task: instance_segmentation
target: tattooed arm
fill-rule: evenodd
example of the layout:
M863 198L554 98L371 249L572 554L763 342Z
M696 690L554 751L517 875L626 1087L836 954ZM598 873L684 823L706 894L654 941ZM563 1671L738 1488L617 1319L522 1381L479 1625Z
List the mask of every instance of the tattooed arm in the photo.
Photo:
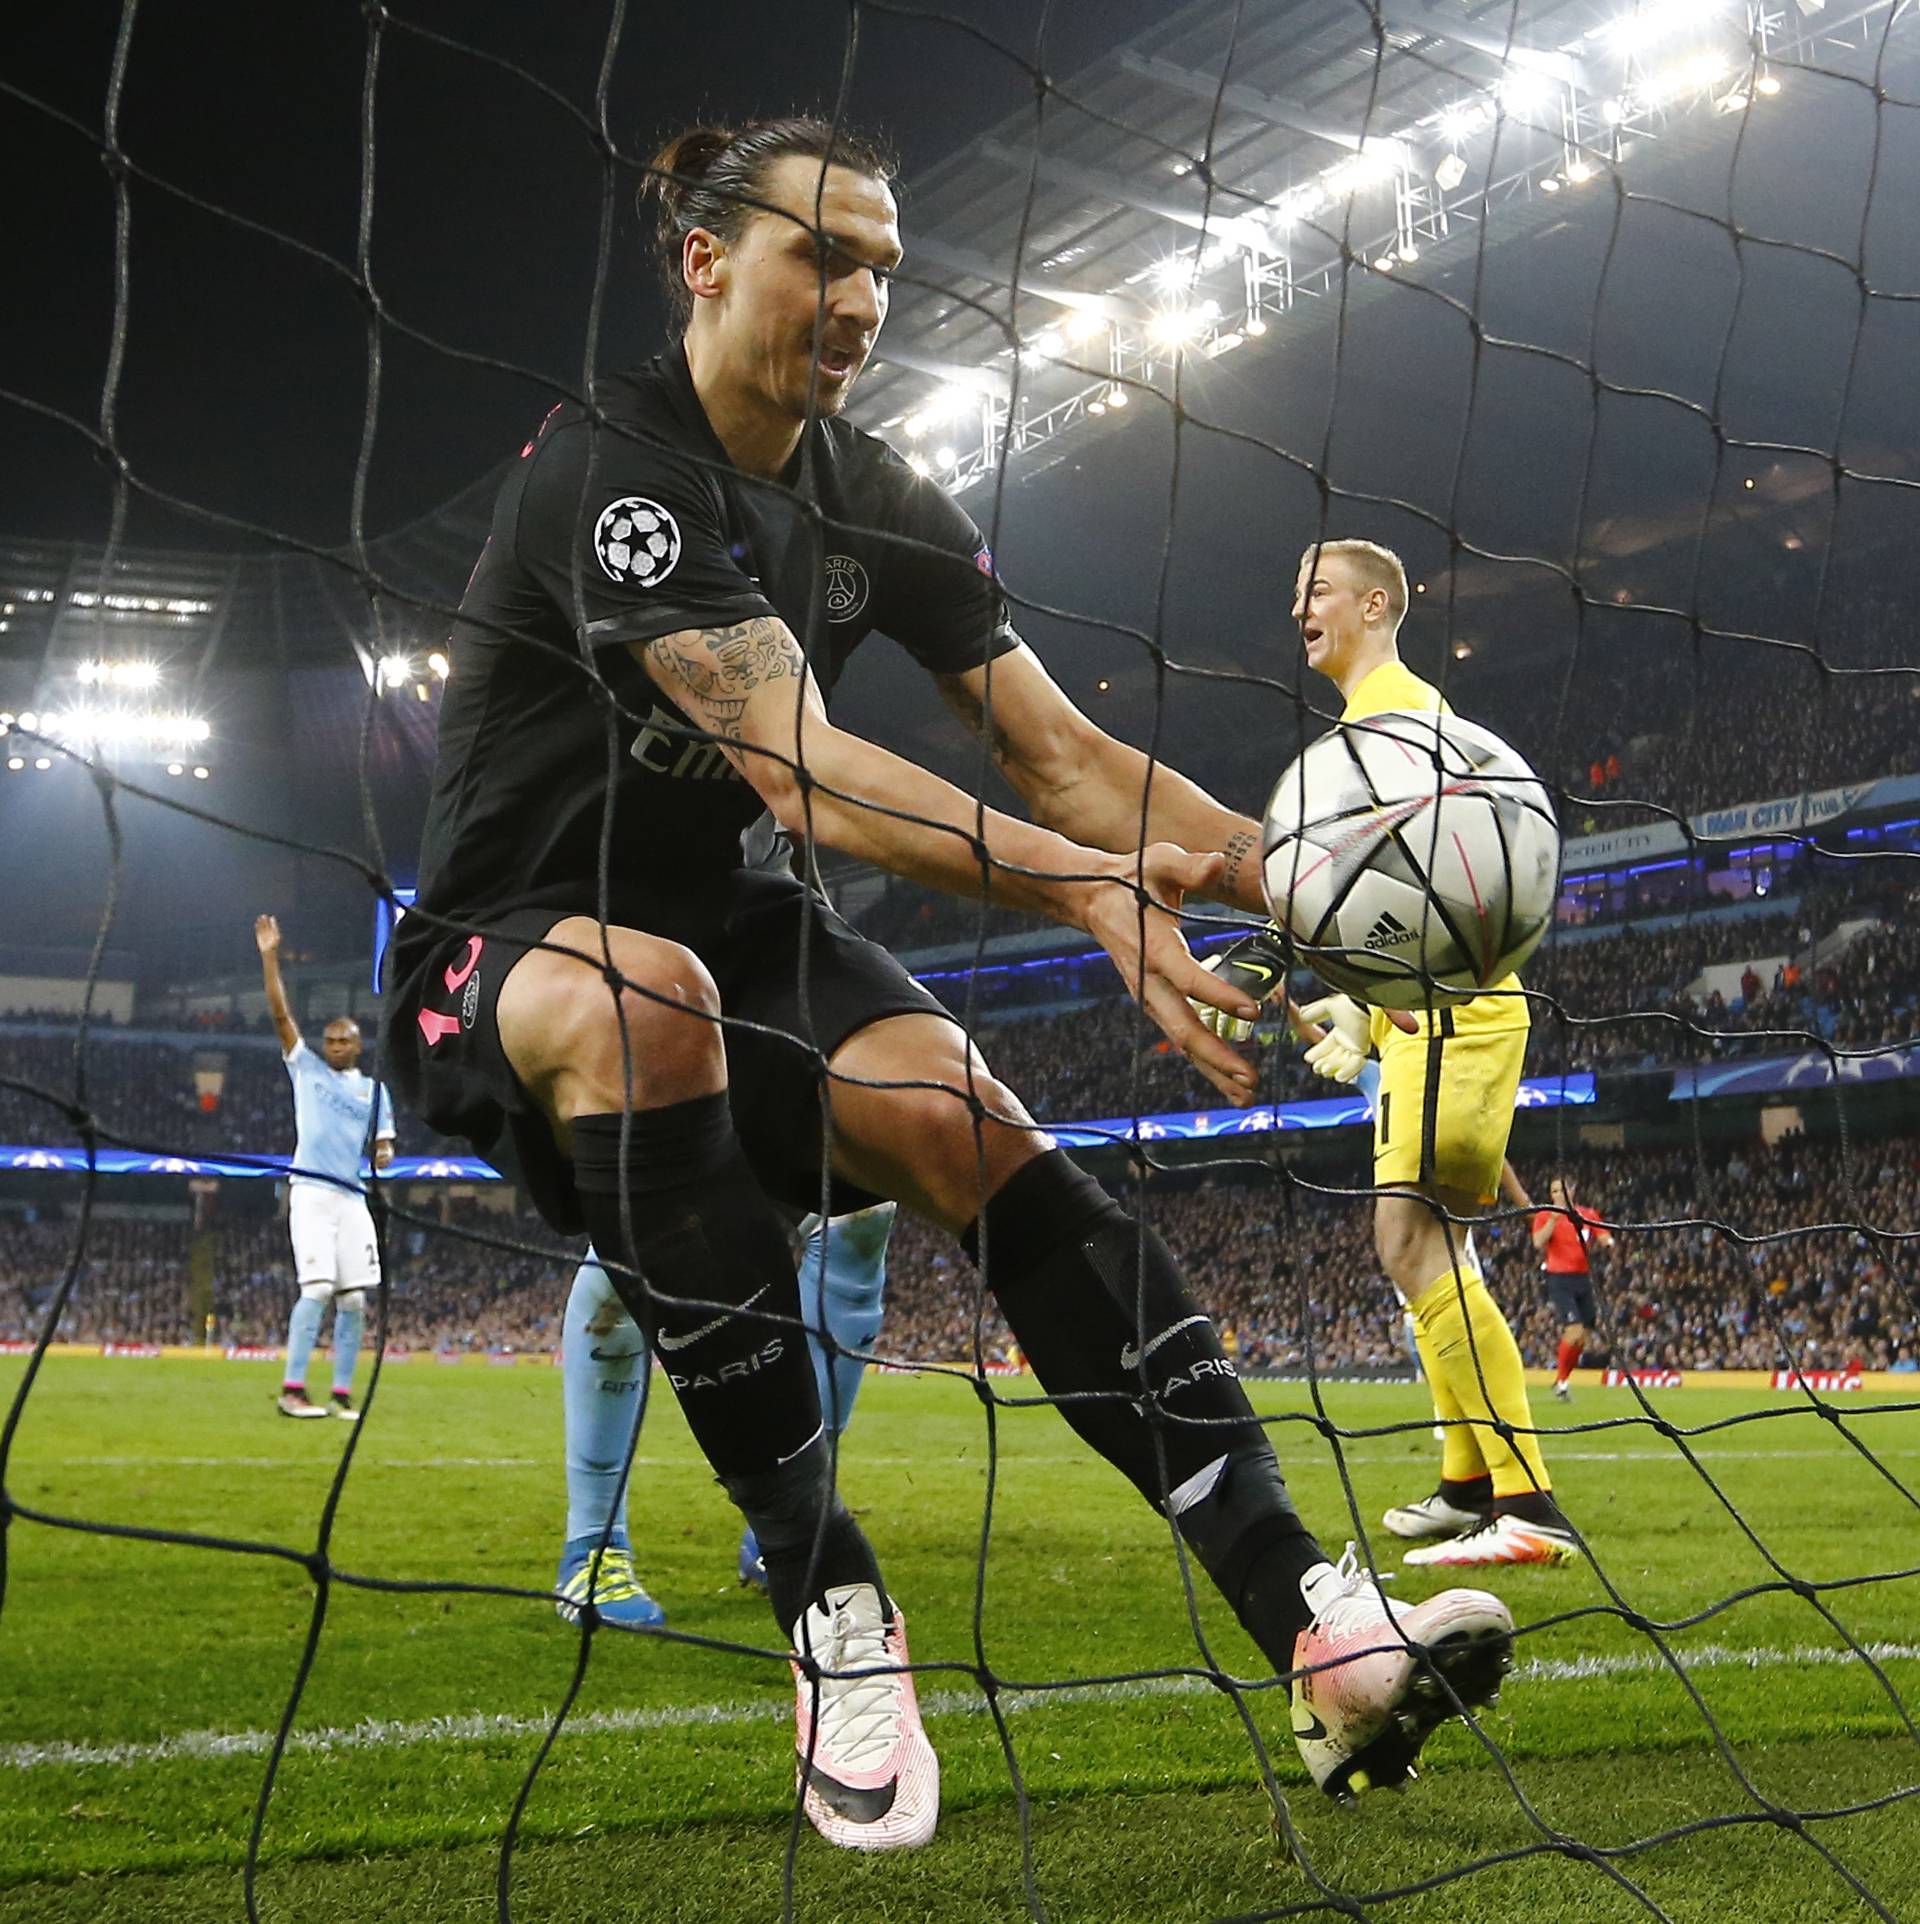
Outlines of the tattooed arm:
M1217 889L1221 859L1164 844L1120 853L1085 848L1045 827L987 809L932 773L830 723L804 655L783 622L762 618L722 628L681 631L630 647L651 678L687 717L714 739L787 830L935 887L977 898L984 882L991 899L1089 931L1111 954L1129 987L1173 1042L1233 1101L1251 1100L1252 1072L1230 1046L1204 1028L1187 1003L1192 996L1246 1018L1255 1012L1250 999L1195 964L1178 932L1177 912L1183 891ZM1143 915L1135 883L1143 884L1156 907Z
M1039 823L1093 847L1121 852L1158 838L1223 854L1226 865L1217 894L1262 916L1266 912L1260 884L1257 822L1221 805L1182 773L1105 733L1068 698L1025 645L983 667L937 679L944 700L974 733L987 739L995 763Z

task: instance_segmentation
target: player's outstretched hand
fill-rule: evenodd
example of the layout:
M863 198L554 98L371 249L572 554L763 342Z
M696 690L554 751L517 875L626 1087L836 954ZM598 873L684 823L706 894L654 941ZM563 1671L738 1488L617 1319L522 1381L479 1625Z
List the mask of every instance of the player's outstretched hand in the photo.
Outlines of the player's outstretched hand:
M1370 1028L1366 1010L1350 996L1335 992L1298 1011L1300 1022L1322 1024L1325 1033L1305 1053L1305 1062L1318 1074L1346 1086L1356 1080L1367 1059L1370 1046Z
M1092 890L1086 926L1114 961L1128 990L1181 1052L1231 1102L1241 1107L1253 1100L1255 1070L1224 1039L1208 1030L1194 1010L1202 1003L1252 1027L1258 1006L1244 991L1203 968L1192 956L1178 928L1177 913L1187 891L1205 891L1218 883L1225 867L1223 855L1193 855L1173 844L1157 842L1137 854L1114 858L1110 883ZM1153 906L1144 913L1135 888L1143 887Z
M277 954L280 946L281 935L276 918L269 914L262 914L255 919L254 932L257 946L262 957Z
M1270 927L1246 935L1201 963L1202 968L1262 1004L1280 993L1287 976L1288 962L1286 947L1277 930ZM1191 1007L1206 1028L1230 1041L1242 1044L1251 1038L1256 1023L1194 999Z

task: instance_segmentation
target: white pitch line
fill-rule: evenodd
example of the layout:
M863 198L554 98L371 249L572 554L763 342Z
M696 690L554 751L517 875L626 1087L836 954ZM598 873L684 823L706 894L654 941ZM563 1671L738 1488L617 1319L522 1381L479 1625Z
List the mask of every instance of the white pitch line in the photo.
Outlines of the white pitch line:
M315 1459L306 1456L114 1455L63 1455L59 1460L62 1467L217 1468L311 1471ZM558 1460L539 1457L440 1456L420 1458L387 1458L364 1446L360 1464L367 1469L404 1470L464 1468L553 1470ZM1852 1460L1850 1452L1837 1445L1819 1449L1719 1449L1697 1445L1693 1453L1704 1461ZM1678 1450L1601 1450L1552 1446L1553 1431L1544 1431L1554 1461L1638 1462L1687 1467ZM850 1448L847 1458L850 1468L925 1468L924 1456L866 1453ZM1025 1448L1009 1454L1012 1463L1093 1461L1076 1447L1044 1452ZM1348 1463L1399 1463L1405 1460L1405 1450L1349 1449L1343 1453ZM634 1468L698 1468L691 1456L665 1457L642 1455L633 1458ZM1878 1459L1920 1459L1920 1448L1885 1448L1863 1439Z
M309 1456L133 1455L66 1455L59 1459L63 1465L88 1467L193 1468L222 1467L311 1471L315 1460ZM542 1458L445 1456L407 1459L384 1458L367 1451L361 1460L370 1466L398 1470L457 1468L550 1468L549 1460ZM664 1465L667 1459L635 1458L636 1465Z
M262 1755L271 1750L273 1732L257 1730L228 1733L201 1730L145 1743L94 1745L64 1742L0 1745L0 1769L23 1771L66 1766L130 1768L142 1765ZM288 1738L288 1753L304 1754L411 1748L440 1743L468 1743L538 1737L547 1731L551 1718L472 1713L410 1721L368 1720L354 1726L297 1730ZM792 1714L785 1697L758 1703L696 1704L582 1713L568 1719L562 1735L572 1737L781 1722ZM1007 1713L1075 1704L1205 1695L1216 1688L1204 1678L1182 1676L1002 1693L1001 1706ZM1680 1652L1686 1671L1848 1665L1857 1660L1853 1651L1823 1646L1741 1647L1715 1643ZM1524 1685L1584 1681L1602 1677L1666 1674L1668 1666L1656 1652L1634 1652L1574 1659L1532 1658L1515 1667L1511 1680ZM942 1689L922 1697L923 1714L936 1717L984 1714L987 1705L979 1690ZM1877 1663L1920 1659L1920 1645L1882 1642L1865 1646Z

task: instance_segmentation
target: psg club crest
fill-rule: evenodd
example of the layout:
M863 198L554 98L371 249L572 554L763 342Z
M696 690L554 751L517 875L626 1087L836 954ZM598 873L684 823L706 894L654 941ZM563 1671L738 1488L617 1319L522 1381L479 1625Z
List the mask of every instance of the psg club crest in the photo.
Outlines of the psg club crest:
M594 527L593 546L602 569L614 582L641 587L656 586L671 573L681 555L681 535L672 513L655 501L630 495L611 502L601 513Z
M851 621L863 610L869 598L870 586L866 572L857 559L844 555L828 555L825 563L826 585L826 608L829 621L839 623Z

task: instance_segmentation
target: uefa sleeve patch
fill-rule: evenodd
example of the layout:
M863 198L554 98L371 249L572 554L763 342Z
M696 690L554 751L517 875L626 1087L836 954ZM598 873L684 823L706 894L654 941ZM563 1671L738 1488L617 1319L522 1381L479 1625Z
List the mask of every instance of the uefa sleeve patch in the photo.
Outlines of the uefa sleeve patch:
M648 588L658 585L673 571L682 551L681 533L672 514L658 503L644 497L628 496L611 501L600 513L593 531L593 549L603 571L611 580L626 585Z

